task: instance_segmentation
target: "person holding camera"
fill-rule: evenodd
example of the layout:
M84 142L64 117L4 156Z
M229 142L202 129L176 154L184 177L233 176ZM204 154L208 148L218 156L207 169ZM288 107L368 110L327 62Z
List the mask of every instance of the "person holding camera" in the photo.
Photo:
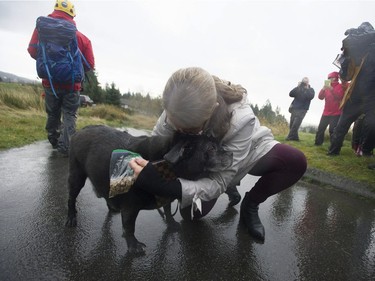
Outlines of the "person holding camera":
M314 97L315 93L314 89L310 86L308 77L304 77L301 82L299 82L298 86L290 91L289 96L294 98L289 108L289 112L291 113L289 128L289 133L286 139L288 141L300 141L299 137L298 132L300 126L310 106L310 102Z
M340 107L340 104L344 95L345 89L345 82L341 84L339 81L339 72L332 72L328 74L328 78L327 82L318 94L318 98L325 101L324 109L319 123L315 138L315 145L318 146L323 145L325 132L329 125L329 135L331 140L333 135L334 129L336 126L340 117L342 111Z

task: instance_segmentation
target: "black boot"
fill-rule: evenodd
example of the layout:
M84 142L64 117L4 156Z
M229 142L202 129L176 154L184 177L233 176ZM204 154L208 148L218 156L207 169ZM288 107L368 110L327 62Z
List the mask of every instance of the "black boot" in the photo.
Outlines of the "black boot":
M248 193L247 192L241 204L240 213L240 219L245 225L250 235L255 238L260 240L260 241L264 242L265 238L265 232L264 227L262 224L258 215L259 204L252 202Z
M225 192L228 196L230 202L229 202L228 206L231 207L237 205L241 200L241 196L238 191L236 186L229 186Z
M56 131L55 133L48 133L48 139L51 144L54 150L55 149L59 146L57 145L58 143L59 134Z

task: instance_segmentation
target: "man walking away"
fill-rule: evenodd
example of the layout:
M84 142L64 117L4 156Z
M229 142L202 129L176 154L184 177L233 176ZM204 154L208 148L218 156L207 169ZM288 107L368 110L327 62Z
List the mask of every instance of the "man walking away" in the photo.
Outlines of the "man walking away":
M32 58L36 59L38 76L42 79L42 83L45 93L45 107L47 115L46 129L48 134L48 139L52 146L65 156L68 156L70 137L75 131L76 127L77 111L79 107L80 93L84 77L84 72L94 68L94 57L91 42L87 37L77 30L75 21L73 20L76 15L74 6L70 0L57 0L54 7L54 11L47 17L39 17L28 47L28 51ZM62 128L60 128L61 122L61 113L63 118Z

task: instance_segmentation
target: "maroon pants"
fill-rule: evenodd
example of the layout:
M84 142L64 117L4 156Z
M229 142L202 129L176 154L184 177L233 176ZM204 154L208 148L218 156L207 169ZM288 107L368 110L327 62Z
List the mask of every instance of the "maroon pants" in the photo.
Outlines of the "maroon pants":
M250 191L250 197L252 201L259 204L265 201L269 197L293 185L302 177L305 172L307 167L307 163L305 155L299 150L288 145L279 143L272 148L266 155L264 155L248 173L248 174L261 177ZM194 219L198 219L208 214L215 204L217 199L206 202L202 201L202 214L198 211L194 212ZM180 209L181 216L186 220L191 220L191 205L183 209Z

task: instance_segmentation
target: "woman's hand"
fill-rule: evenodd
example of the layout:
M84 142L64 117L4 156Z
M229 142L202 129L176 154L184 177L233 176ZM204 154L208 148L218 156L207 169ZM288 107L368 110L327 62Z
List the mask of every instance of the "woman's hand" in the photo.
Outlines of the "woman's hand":
M177 199L181 200L182 196L182 187L180 182L178 179L172 180L167 180L161 176L161 175L153 165L146 160L141 158L135 158L129 161L129 165L134 171L133 177L135 181L133 185L133 188L141 189L146 192L155 195L162 197L173 199Z
M150 162L142 158L134 158L129 161L129 166L133 169L134 173L134 178L136 179L145 166Z

